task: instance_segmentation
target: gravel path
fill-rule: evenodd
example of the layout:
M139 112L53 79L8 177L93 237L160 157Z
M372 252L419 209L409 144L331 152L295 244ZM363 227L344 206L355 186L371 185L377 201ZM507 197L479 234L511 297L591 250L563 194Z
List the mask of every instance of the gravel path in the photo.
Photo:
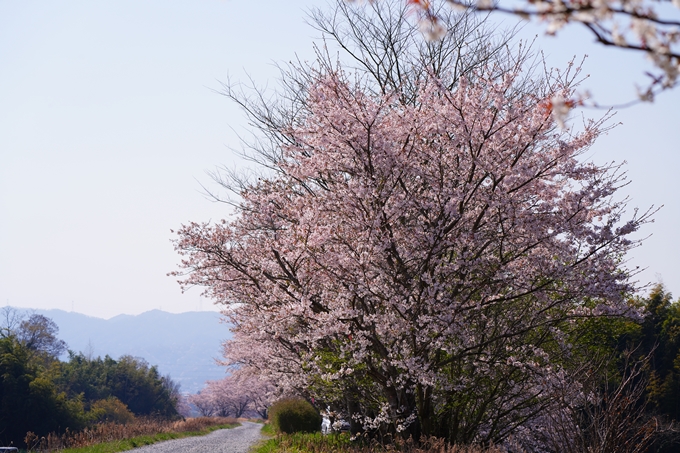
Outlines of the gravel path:
M260 432L262 425L250 422L242 422L241 426L235 428L218 430L204 436L193 437L166 441L130 450L137 453L247 453L250 447L256 442L262 438Z

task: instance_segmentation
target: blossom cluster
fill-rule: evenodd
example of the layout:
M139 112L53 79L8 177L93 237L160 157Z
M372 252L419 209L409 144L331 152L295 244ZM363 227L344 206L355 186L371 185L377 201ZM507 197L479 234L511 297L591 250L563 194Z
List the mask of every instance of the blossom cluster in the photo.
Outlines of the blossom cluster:
M553 36L567 24L574 23L584 26L588 31L600 44L644 53L660 72L654 75L648 74L651 78L649 85L642 89L638 88L639 99L643 101L653 101L656 92L677 86L680 70L680 1L676 0L664 2L649 0L530 0L518 2L482 0L445 0L450 5L459 10L496 11L512 14L527 19L535 18L546 24L546 33ZM432 40L440 39L447 31L437 13L436 3L428 0L408 0L407 3L414 6L420 15L421 28L426 38Z

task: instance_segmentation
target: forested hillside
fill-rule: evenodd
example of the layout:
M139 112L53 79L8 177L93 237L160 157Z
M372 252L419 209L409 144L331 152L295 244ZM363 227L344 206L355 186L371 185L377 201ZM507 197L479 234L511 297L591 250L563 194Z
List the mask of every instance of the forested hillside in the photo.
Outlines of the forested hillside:
M69 350L86 355L118 357L125 355L140 357L157 366L160 374L172 376L173 381L181 385L181 392L194 393L200 390L207 380L215 380L224 377L225 369L216 363L215 359L221 357L221 343L231 335L227 325L220 323L219 314L215 312L191 312L176 314L155 310L136 315L121 315L108 319L95 318L78 313L59 310L36 310L36 312L53 319L59 328L59 337L66 342ZM65 352L61 357L64 361L67 357Z
M168 376L161 376L156 367L150 365L143 359L125 355L116 360L108 356L96 357L70 352L67 362L58 359L66 349L66 343L58 337L59 330L54 321L41 314L23 315L14 310L5 308L2 312L2 323L0 327L0 444L22 446L28 432L43 436L53 432L76 431L93 424L106 421L125 423L132 421L136 416L151 416L165 419L178 417L177 406L179 400L178 387Z

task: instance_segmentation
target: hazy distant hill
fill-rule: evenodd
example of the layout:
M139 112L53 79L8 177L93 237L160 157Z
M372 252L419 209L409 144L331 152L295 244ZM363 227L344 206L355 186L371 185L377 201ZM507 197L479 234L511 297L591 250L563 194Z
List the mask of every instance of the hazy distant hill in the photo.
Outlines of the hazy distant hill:
M231 336L228 326L219 322L219 314L214 312L191 312L175 314L154 310L135 316L129 315L122 315L106 320L77 313L58 310L34 310L54 320L59 327L59 337L65 341L70 349L77 352L92 353L93 357L108 355L115 359L126 354L143 358L151 365L157 365L159 371L162 375L169 374L175 382L180 382L182 391L194 393L201 389L205 381L219 379L225 376L225 369L215 363L215 359L221 357L221 342Z

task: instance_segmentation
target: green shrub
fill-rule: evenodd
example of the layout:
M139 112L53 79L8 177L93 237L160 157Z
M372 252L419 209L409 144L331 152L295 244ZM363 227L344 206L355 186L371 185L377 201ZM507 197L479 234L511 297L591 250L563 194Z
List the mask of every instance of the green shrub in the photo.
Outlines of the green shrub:
M285 398L274 403L269 410L269 420L277 431L288 434L299 432L315 432L320 431L322 419L320 415L314 407L308 402L302 399L290 398Z
M114 422L120 424L125 424L133 422L135 418L133 413L128 408L125 404L121 402L118 398L112 396L105 399L94 402L88 415L92 422Z

